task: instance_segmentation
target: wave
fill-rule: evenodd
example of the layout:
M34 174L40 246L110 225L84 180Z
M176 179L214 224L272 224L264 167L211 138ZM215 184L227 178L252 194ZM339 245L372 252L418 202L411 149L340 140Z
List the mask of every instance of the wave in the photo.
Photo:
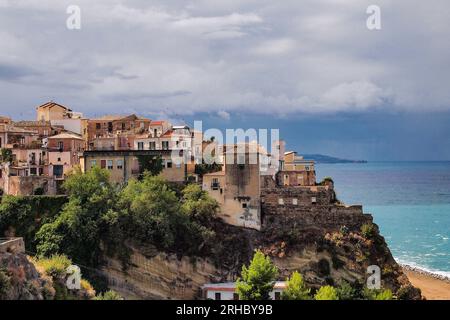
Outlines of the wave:
M438 279L450 281L450 271L446 271L438 270L426 267L425 267L414 262L402 260L403 259L396 259L401 266L411 270L414 271L431 276Z

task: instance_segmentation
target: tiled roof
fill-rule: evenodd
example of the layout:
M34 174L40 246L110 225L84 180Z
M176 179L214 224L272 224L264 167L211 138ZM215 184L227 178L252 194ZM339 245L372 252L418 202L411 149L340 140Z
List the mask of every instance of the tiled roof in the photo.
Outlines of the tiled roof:
M37 107L36 108L36 109L43 108L51 108L57 106L58 106L67 110L68 111L72 111L72 110L60 104L56 103L52 101L50 101L48 102L43 104Z
M48 139L72 139L83 140L82 137L74 133L69 132L65 132L54 136L48 137Z

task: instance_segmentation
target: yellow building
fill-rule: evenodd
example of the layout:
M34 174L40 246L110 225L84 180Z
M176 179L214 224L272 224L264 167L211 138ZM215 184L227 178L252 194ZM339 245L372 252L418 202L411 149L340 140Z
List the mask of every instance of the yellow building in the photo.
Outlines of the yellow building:
M313 186L316 184L315 167L315 162L312 160L305 160L302 156L298 156L297 153L298 152L291 151L284 153L284 164L283 169L276 174L276 178L278 185L283 186Z
M111 182L121 184L127 183L129 179L138 177L140 173L138 158L138 156L161 156L163 163L163 169L160 176L170 182L182 182L186 181L186 165L182 163L175 163L172 159L172 150L97 150L95 151L85 151L81 162L81 166L84 171L88 171L95 166L106 169L110 172Z

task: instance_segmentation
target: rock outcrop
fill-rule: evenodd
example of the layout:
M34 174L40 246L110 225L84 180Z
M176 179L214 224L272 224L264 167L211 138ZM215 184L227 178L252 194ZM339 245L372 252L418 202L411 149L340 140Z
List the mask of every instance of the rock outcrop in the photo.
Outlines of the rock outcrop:
M37 270L33 264L24 253L4 252L0 254L0 300L49 300L53 299L55 292L53 288L51 279L43 277Z

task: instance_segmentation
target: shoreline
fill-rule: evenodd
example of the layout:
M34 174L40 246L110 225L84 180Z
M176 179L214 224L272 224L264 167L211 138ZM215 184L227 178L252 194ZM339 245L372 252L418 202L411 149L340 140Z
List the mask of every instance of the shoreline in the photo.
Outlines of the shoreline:
M450 277L440 274L439 273L430 271L423 268L406 264L399 263L399 264L405 272L407 272L406 271L415 273L438 280L449 283L450 285Z
M401 265L402 268L412 285L420 289L423 297L428 300L450 300L450 278L445 276L430 272L426 270L408 265Z

